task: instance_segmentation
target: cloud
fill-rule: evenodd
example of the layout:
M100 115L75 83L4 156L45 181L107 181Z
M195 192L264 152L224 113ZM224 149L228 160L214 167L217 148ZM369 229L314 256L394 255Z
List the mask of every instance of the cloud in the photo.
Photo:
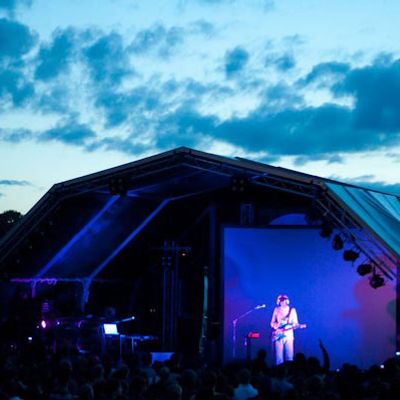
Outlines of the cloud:
M25 180L21 180L5 179L0 179L0 187L4 186L9 187L18 187L31 186L33 185L29 182ZM6 196L4 194L4 193L0 192L0 197Z
M4 10L4 11L8 12L9 15L13 15L15 11L20 5L23 6L29 6L31 5L33 0L1 0L0 3L0 10Z
M225 57L225 73L227 78L231 78L236 76L242 72L249 60L249 53L243 48L239 46L235 48L226 52Z
M155 140L155 145L159 148L167 148L180 146L197 147L199 144L207 135L212 134L217 123L217 119L212 116L204 116L192 109L190 105L188 106L183 105L182 107L159 120L157 130L158 134Z
M27 181L23 180L14 180L0 179L0 186L29 186L32 184Z
M353 128L353 117L351 109L333 104L326 104L319 107L306 107L299 109L286 109L271 114L262 109L258 109L245 117L241 118L235 117L221 122L216 116L203 115L190 108L181 108L160 121L160 134L157 140L159 145L165 147L168 143L195 146L206 136L233 144L249 151L264 151L274 155L314 155L324 155L328 162L340 162L339 158L331 157L337 152L356 152L377 149L400 143L400 136L382 137L376 132Z
M171 79L164 82L157 78L153 78L130 90L123 92L117 92L110 90L104 90L98 94L94 105L101 110L102 114L105 118L105 124L107 128L118 126L127 123L131 123L134 127L135 131L143 133L150 129L158 121L169 115L184 104L192 109L199 106L210 98L214 100L222 99L234 93L231 89L221 85L215 84L206 84L190 79L186 79L182 81L178 81ZM164 130L161 125L159 130Z
M70 112L69 104L73 99L66 86L62 84L52 85L47 86L37 98L34 105L36 109L42 113L53 113L66 114Z
M88 125L77 122L75 115L61 121L54 127L41 132L37 132L26 129L22 129L10 130L0 129L0 141L2 141L16 144L30 140L39 142L56 141L69 145L80 146L86 148L91 140L96 139L96 134Z
M53 128L42 132L38 138L39 141L58 141L70 145L80 146L84 146L88 139L92 139L96 137L96 135L90 127L85 124L81 124L76 121L73 118L69 120L63 121Z
M291 155L297 157L295 161L298 165L313 161L323 160L329 163L342 163L345 153L387 149L400 144L400 124L397 130L387 131L387 119L392 115L389 111L382 124L361 124L359 120L365 112L365 102L377 104L376 109L367 108L369 114L382 113L381 109L385 106L390 110L399 109L399 101L394 92L400 93L400 77L397 73L397 64L367 66L361 69L352 69L346 64L331 62L317 65L303 80L310 84L333 74L337 77L331 87L332 93L337 96L350 95L354 96L354 105L350 106L327 103L315 107L307 106L297 83L291 85L282 83L264 88L259 106L244 116L235 116L224 119L211 112L200 112L202 101L211 98L223 97L226 90L222 85L203 84L195 81L185 82L170 81L163 85L157 82L147 83L126 95L105 93L98 101L98 106L104 108L110 125L127 122L139 127L140 133L152 132L155 145L159 148L184 145L194 147L204 143L205 138L226 142L251 152L267 152L272 156ZM393 115L394 120L389 127L395 126L396 119Z
M259 109L244 118L233 118L218 125L215 130L216 136L252 151L264 150L274 154L280 154L297 155L313 153L328 153L359 148L359 144L348 142L351 120L351 114L348 109L331 104L316 108L308 107L300 109L286 109L276 113L270 114Z
M184 41L184 30L179 27L172 27L168 29L164 26L160 24L156 24L151 28L139 31L136 35L133 41L129 47L129 50L135 54L140 55L154 53L163 58L168 58L176 47ZM202 30L209 28L203 24Z
M196 34L201 34L207 37L209 37L213 36L216 32L216 27L211 23L205 20L201 19L196 21L192 23L191 28L191 33Z
M29 130L25 129L21 129L9 130L0 129L0 140L2 141L16 144L22 142L33 139L33 133Z
M99 149L103 149L109 151L117 151L122 153L131 154L141 154L150 147L145 145L139 143L139 144L134 143L132 139L112 138L105 138L98 141L92 143L85 147L89 151L94 151Z
M274 110L276 111L293 108L298 108L302 106L304 107L304 100L302 96L297 89L289 85L282 83L278 83L280 84L273 85L267 88L264 93L264 98L261 106L271 111Z
M398 137L400 130L400 60L383 64L381 59L380 62L366 67L353 69L349 71L343 80L335 84L332 88L333 93L338 96L353 96L355 102L354 117L354 128L371 130L387 137L388 142L392 138Z
M34 88L32 83L26 81L25 75L16 70L9 69L7 70L0 71L0 99L2 98L8 100L10 97L14 106L19 106L23 105L26 101L32 97L34 93Z
M386 156L393 159L396 162L400 162L400 154L398 153L387 153Z
M306 38L303 36L299 34L295 34L291 35L288 35L283 37L282 39L284 46L287 46L296 47L304 45L306 42Z
M96 106L102 108L105 113L106 123L107 128L119 125L127 121L128 118L139 113L147 113L155 110L160 104L162 97L162 93L153 90L150 85L136 87L128 92L118 93L108 91L104 91L100 93L96 101Z
M132 74L133 70L130 66L128 55L123 44L122 36L115 32L108 35L100 37L91 45L85 48L83 52L85 60L88 66L93 81L105 85L119 85L123 78Z
M299 86L305 86L313 84L317 84L321 87L331 87L332 83L336 83L339 79L343 79L349 72L351 68L349 64L340 62L326 62L318 64L312 68L312 70L303 78L298 81Z
M344 161L343 157L337 154L310 154L308 155L303 155L295 158L294 163L294 164L298 166L302 166L310 162L320 161L324 161L329 164L336 164L334 163L342 164Z
M296 64L295 58L294 58L293 54L287 53L286 53L276 59L275 62L276 68L281 71L286 71L294 68Z
M28 27L19 23L2 18L0 18L0 99L6 102L10 101L15 106L22 106L34 93L34 88L32 83L28 81L23 71L25 64L23 57L32 49L36 42L36 36L32 34Z
M0 19L0 57L0 98L3 104L8 101L18 107L35 98L35 110L70 115L70 88L54 80L74 65L81 67L84 63L83 74L89 74L93 101L97 113L102 112L106 129L123 125L124 131L130 128L133 132L129 138L98 138L90 126L78 122L78 117L67 118L56 126L39 133L33 133L27 130L0 131L0 140L16 143L24 140L57 141L93 150L100 148L136 154L142 152L149 140L160 149L184 145L195 147L210 139L228 143L250 152L266 152L272 156L293 155L298 166L310 161L324 160L329 163L340 163L343 159L336 153L356 152L384 149L400 144L400 64L391 54L379 55L371 65L355 68L348 63L334 61L317 64L305 75L293 83L281 81L273 85L247 72L251 54L239 45L225 52L223 68L228 79L235 78L234 85L229 81L206 83L193 80L165 80L159 76L140 83L137 87L126 89L121 84L125 78L135 73L129 59L148 53L167 58L185 38L185 34L208 34L214 27L203 21L188 25L185 29L177 27L167 28L160 23L138 33L129 46L125 46L122 36L115 32L105 35L93 30L82 33L71 28L55 31L51 40L41 45L31 64L27 55L35 46L36 38L26 26L6 19ZM228 117L222 117L211 106L227 96L238 98L244 93L256 99L254 109ZM288 45L287 51L270 55L270 65L282 72L293 69L296 65L293 48ZM332 101L313 108L307 104L304 93L320 86L331 91ZM343 97L354 99L351 106L335 104ZM33 71L36 79L42 81L36 88L29 79L29 71ZM298 37L287 37L287 41L297 46ZM7 41L10 33L16 33ZM253 81L246 80L250 74Z
M289 52L279 55L268 55L265 62L265 66L269 67L270 66L274 66L277 70L281 72L285 72L290 70L294 68L296 65L296 61L293 54Z
M35 72L35 78L44 81L57 77L62 72L67 70L72 59L74 53L75 31L71 28L64 30L57 30L53 35L53 39L51 43L46 45L41 46L37 59L38 65Z
M32 33L28 27L22 24L4 18L0 18L0 61L10 59L18 59L28 52L34 45L36 41L36 37Z

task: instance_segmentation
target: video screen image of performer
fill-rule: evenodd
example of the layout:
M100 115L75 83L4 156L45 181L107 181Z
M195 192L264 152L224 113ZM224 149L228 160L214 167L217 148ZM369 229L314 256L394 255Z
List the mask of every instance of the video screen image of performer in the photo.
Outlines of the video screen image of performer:
M299 324L297 312L294 307L289 306L290 302L289 297L285 294L281 294L277 297L276 304L277 304L273 312L270 325L273 330L272 336L272 340L274 344L275 350L276 366L284 362L293 360L294 352L294 329L301 328L305 328L306 324Z

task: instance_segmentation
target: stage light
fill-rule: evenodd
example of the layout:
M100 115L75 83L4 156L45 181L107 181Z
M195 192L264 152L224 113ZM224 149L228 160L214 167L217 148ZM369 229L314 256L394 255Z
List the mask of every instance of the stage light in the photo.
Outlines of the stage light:
M333 239L332 244L333 249L336 250L340 250L342 249L344 244L343 240L339 234L336 234Z
M379 288L380 287L384 286L385 282L383 277L378 274L374 273L370 279L370 286L375 289Z
M40 326L41 324L41 326L44 330L47 326L47 324L45 320L42 320Z
M356 252L350 249L351 250L345 250L343 253L343 259L346 261L354 262L359 256L359 253Z
M372 266L369 264L361 264L357 267L357 271L360 276L364 276L372 272Z
M328 238L332 235L333 229L331 225L325 221L324 221L321 226L320 236L323 238Z
M116 177L118 178L110 178L108 186L111 195L116 195L125 196L127 193L127 184L125 179L121 177Z
M180 257L185 257L189 256L189 255L191 251L191 247L182 247L179 252L180 253L178 253Z
M237 176L233 176L232 178L231 185L231 190L234 192L244 193L246 187L248 183L248 181L246 177Z

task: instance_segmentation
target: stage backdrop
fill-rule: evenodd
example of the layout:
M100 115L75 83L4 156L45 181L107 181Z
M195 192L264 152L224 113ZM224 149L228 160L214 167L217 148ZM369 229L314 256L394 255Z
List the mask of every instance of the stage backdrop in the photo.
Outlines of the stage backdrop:
M262 337L251 341L252 358L260 347L267 349L269 363L272 363L272 346L270 338L270 321L277 295L281 293L289 294L292 306L296 307L300 323L306 323L308 328L295 331L295 351L304 353L308 356L316 356L322 361L319 345L319 338L325 344L331 359L331 368L339 368L345 362L353 363L364 369L395 355L395 284L387 284L383 287L376 289L371 288L366 277L360 277L351 263L343 260L342 251L332 250L331 240L321 238L318 229L302 226L277 226L266 229L227 227L223 229L224 291L224 362L232 360L233 354L242 359L246 357L246 348L244 338L248 332L259 332ZM235 353L233 347L233 321L237 319L237 335ZM265 309L256 307L265 304Z

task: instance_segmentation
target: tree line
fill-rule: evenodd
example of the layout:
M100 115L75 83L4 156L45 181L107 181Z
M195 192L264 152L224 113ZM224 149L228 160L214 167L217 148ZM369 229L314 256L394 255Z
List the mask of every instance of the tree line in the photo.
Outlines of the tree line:
M1 213L0 214L0 240L23 216L20 212L13 210L9 210Z

